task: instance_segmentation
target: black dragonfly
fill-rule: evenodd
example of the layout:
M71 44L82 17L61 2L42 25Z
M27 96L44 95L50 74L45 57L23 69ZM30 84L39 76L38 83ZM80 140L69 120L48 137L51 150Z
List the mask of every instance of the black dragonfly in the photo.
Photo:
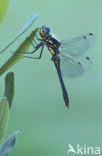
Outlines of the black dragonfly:
M36 59L40 59L41 58L44 47L45 46L47 47L50 52L52 56L51 60L52 60L54 64L58 75L62 90L63 94L63 98L66 106L69 107L69 100L67 91L63 80L63 76L67 78L73 78L78 77L83 74L83 73L89 69L92 63L89 57L82 56L93 44L95 40L95 36L91 33L88 33L84 35L77 37L73 39L67 39L60 42L58 38L51 34L50 29L50 28L46 26L44 26L39 29L40 39L36 36L36 37L39 42L37 45L37 43L34 39L36 46L31 42L29 38L28 38L34 48L35 49L31 52L27 52L26 54L32 54L36 52L40 47L41 49L41 51L39 57L25 56L24 57Z
M69 107L69 100L67 91L63 80L63 76L70 79L73 78L79 77L81 75L90 68L92 63L89 57L83 56L84 53L90 48L91 48L95 40L95 37L92 33L88 33L81 36L77 37L73 39L67 39L60 42L58 38L54 35L51 33L50 28L46 26L42 26L39 31L40 38L36 37L39 42L38 45L35 39L34 38L34 42L31 41L29 37L28 39L29 41L34 48L35 49L31 52L26 52L26 54L32 54L36 52L40 47L41 49L41 51L39 57L25 56L24 57L36 59L40 59L42 55L44 47L46 46L50 52L52 56L51 60L52 60L54 64L58 75L62 90L63 94L63 98L66 106ZM1 53L7 49L19 36L19 34L13 41L0 52ZM22 52L23 53L22 51L18 51L18 52ZM21 33L20 34L21 36Z

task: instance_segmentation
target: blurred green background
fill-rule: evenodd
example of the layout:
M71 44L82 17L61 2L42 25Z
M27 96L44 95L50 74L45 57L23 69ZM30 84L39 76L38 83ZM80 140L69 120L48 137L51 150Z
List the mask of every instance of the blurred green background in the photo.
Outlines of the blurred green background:
M39 26L47 25L51 27L53 32L62 40L66 38L70 38L81 35L85 33L90 32L94 33L96 37L96 42L93 48L88 51L87 56L91 57L93 61L93 66L91 70L86 73L81 77L77 79L71 80L65 80L66 87L68 91L70 100L70 108L68 109L65 107L60 86L57 75L55 71L53 63L51 61L51 56L49 52L45 47L43 55L42 60L23 59L8 71L15 71L15 96L11 110L8 129L6 133L6 137L16 130L20 130L21 131L17 138L17 143L15 149L8 155L13 156L23 155L26 156L30 155L31 156L35 155L38 156L67 156L67 145L71 144L76 147L76 143L82 145L100 146L102 150L102 78L102 17L102 0L58 0L38 0L36 1L32 0L26 1L24 0L10 1L8 9L7 14L0 29L0 50L11 41L16 35L20 30L26 21L29 16L36 13L41 13L34 25L19 39L4 53L0 55L0 66L11 56L10 51L14 51L18 46L32 30ZM4 87L4 81L5 73L0 79L0 95L2 99Z

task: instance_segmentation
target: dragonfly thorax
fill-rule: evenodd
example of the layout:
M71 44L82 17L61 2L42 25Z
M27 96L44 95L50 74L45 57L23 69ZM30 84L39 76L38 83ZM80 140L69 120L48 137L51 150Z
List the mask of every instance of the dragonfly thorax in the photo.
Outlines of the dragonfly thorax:
M59 52L60 42L54 38L50 35L48 35L44 41L45 41L45 44L50 52L51 52L52 55L57 55Z
M50 28L46 26L44 26L40 28L40 32L39 33L42 39L42 41L46 46L53 56L54 55L55 55L59 53L60 42L56 37L51 34L50 33Z

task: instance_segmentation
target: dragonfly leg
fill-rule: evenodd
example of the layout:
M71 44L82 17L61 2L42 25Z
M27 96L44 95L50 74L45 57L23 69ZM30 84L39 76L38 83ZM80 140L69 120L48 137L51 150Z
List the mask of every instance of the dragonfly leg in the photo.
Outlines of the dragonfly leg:
M44 44L41 49L41 51L39 57L35 57L27 56L22 57L22 58L26 58L37 59L41 59L42 54L44 46Z
M37 43L35 39L33 40L34 42L32 42L32 41L29 37L27 38L29 42L30 42L34 49L35 48L36 48L38 44ZM43 41L41 40L37 38L38 40ZM34 44L35 43L35 46Z
M36 37L36 38L38 41L42 41L42 39L38 38L37 34Z
M34 48L36 48L37 44L34 39L34 43L32 41L28 36L27 39L31 44L33 47ZM35 42L36 46L34 45Z
M31 45L35 48L37 46L37 43L35 39L33 40L34 41L34 43L32 41L28 36L27 38L29 42L31 43ZM34 44L35 43L35 45ZM34 32L34 31L33 31ZM35 46L36 45L36 46Z
M34 42L37 47L37 43L35 39L34 38Z
M36 33L36 38L38 41L42 41L42 39L40 37L39 39ZM35 32L33 30L32 32L35 34Z
M19 51L13 52L11 53L20 53L31 54L35 53L40 47L44 46L44 44L45 43L41 42L34 48L34 50L30 52Z

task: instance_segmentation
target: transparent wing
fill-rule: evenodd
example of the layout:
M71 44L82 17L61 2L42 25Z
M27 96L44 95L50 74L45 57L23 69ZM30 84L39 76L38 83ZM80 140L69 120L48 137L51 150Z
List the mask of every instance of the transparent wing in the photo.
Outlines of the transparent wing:
M61 47L60 45L61 53L66 53L70 55L75 57L79 57L80 56L84 54L82 53L84 53L90 48L91 48L95 41L95 36L91 33L87 33L89 34L86 34L82 36L77 37L73 39L68 40L68 39L65 40L61 42Z
M84 72L89 70L92 64L92 63L89 57L81 57L77 59L78 58L74 58L74 57L67 54L62 54L62 53L58 56L60 56L60 66L62 75L67 78L72 79L70 78L75 78L81 76Z

